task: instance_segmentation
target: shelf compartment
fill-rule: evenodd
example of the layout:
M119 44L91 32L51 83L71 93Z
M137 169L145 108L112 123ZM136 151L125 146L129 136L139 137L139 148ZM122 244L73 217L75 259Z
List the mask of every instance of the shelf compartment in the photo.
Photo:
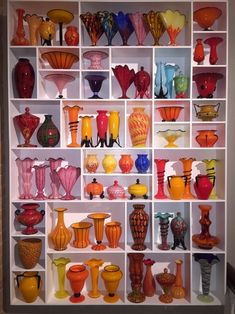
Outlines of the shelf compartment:
M81 64L82 66L82 70L96 71L103 70L109 70L109 49L107 48L90 47L89 49L87 48L82 48L81 52L82 54ZM94 52L98 51L104 53L104 54L102 55L107 54L107 57L100 60L100 65L102 69L96 69L90 68L91 64L91 60L87 58L84 57L84 54L88 52ZM100 57L96 58L99 59L99 58ZM94 58L93 56L92 59ZM98 60L97 62L99 63ZM96 67L96 62L95 65Z
M81 98L95 100L97 100L97 98L92 98L93 96L98 94L98 100L99 98L102 102L102 99L109 99L109 72L107 71L93 71L82 72L81 77L83 88L81 91ZM90 76L100 76L104 77L104 79L101 84L100 90L97 92L92 91L91 87L88 85L90 84L88 81L85 77L89 75ZM90 83L94 85L94 90L96 90L96 86L100 84L99 81L100 80L94 80L94 83Z
M226 118L226 102L222 100L223 101L218 101L214 99L202 99L204 100L196 99L198 100L193 100L192 105L193 106L192 111L192 118L193 122L207 123L220 122L225 122ZM199 109L196 105L196 110L194 104L199 106L210 105L214 106L214 111L217 111L218 109L218 117L217 117L211 121L202 121L202 120L197 118L196 113L197 112L195 111L200 112L200 107Z
M154 121L157 123L162 122L162 118L158 109L158 108L163 107L172 107L176 106L182 107L181 112L180 110L179 116L176 121L177 122L189 122L190 120L190 102L188 101L183 100L179 99L181 100L171 100L173 101L164 100L160 101L160 102L156 100L154 103L155 106L154 111ZM169 123L168 121L164 121L163 123ZM170 121L170 123L174 124L174 121Z
M218 139L216 143L215 143L213 147L206 147L212 150L214 146L215 147L225 147L225 136L226 138L225 132L226 132L224 123L219 124L213 123L208 124L206 123L198 123L192 125L192 146L195 147L199 147L201 146L197 143L196 138L199 134L200 133L197 131L203 130L213 130L217 131L215 133L218 137Z
M174 125L174 122L167 122L163 124L156 124L154 127L154 147L157 148L166 148L168 141L164 138L158 133L159 131L174 130L181 130L185 132L179 134L182 134L182 136L176 139L174 144L181 148L189 147L190 145L190 126L187 124L178 124ZM171 149L173 148L169 147L167 148Z
M77 264L82 264L86 261L92 258L98 258L103 260L104 264L99 268L101 272L105 266L112 264L119 266L123 274L122 278L120 281L117 293L121 297L117 304L123 304L124 300L125 280L126 273L125 264L125 257L124 253L116 254L108 253L104 253L101 251L98 256L94 257L94 255L90 253L64 254L65 257L70 259L72 261L66 265L66 273L70 266ZM56 267L52 263L53 259L58 258L58 256L54 254L47 254L47 266L48 272L47 289L48 293L47 300L48 304L58 304L58 300L54 296L55 291L58 289L58 280ZM102 294L99 298L95 299L87 296L87 292L91 289L91 280L90 269L87 265L86 267L89 272L89 275L85 282L82 292L85 296L85 300L80 305L99 304L108 304L103 301L103 297L106 293L103 279L99 275L98 287ZM70 286L69 280L65 277L65 289L69 292L69 296L73 294ZM74 305L70 302L69 297L60 301L62 303L68 305Z

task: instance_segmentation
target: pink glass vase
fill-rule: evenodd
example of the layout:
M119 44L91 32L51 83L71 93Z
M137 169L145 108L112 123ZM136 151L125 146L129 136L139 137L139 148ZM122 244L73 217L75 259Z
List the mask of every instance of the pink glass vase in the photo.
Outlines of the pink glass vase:
M122 91L122 95L118 98L121 99L125 99L129 98L126 93L131 84L134 82L135 74L135 73L134 69L131 69L131 71L127 65L124 66L120 65L119 65L114 68L112 68L112 70L116 78L117 79Z
M165 164L170 160L166 159L154 159L155 165L156 163L157 173L158 187L158 191L156 195L154 197L157 199L166 199L167 197L164 192L164 182Z
M210 37L204 41L204 43L210 46L210 52L209 61L211 65L215 65L217 63L218 59L217 51L217 47L219 43L223 42L223 38L219 37Z
M59 74L50 74L45 76L45 79L49 81L51 81L55 84L57 88L59 93L58 98L63 98L63 91L65 87L68 83L73 81L74 79L75 81L75 77L71 75L58 73Z
M108 121L107 110L97 110L98 115L97 115L96 119L97 129L97 147L100 143L100 147L104 147L104 145L107 146L107 137Z
M55 158L50 158L48 159L49 163L50 171L51 184L50 184L52 192L48 197L50 199L59 199L61 196L60 192L59 194L60 180L56 171L57 168L61 166L61 164L64 159L63 158L53 159Z
M138 12L134 13L130 13L128 14L130 19L136 35L138 43L138 45L142 46L144 45L144 41L146 37L149 32L149 28L148 28L142 13Z
M71 200L75 199L75 196L71 195L71 192L77 180L80 176L81 172L81 168L80 167L68 166L66 167L60 168L57 172L58 175L61 183L65 191L65 195L61 197L61 199L66 200Z
M35 181L37 189L37 193L35 197L33 198L36 200L43 200L47 199L47 197L44 193L46 173L46 168L50 166L43 164L41 165L36 165L32 167L35 169Z
M32 199L33 197L32 193L31 195L32 181L32 176L33 176L32 172L32 168L35 160L38 160L35 158L34 160L28 157L23 159L17 158L16 160L16 164L18 168L18 173L19 191L20 195L19 196L20 199Z

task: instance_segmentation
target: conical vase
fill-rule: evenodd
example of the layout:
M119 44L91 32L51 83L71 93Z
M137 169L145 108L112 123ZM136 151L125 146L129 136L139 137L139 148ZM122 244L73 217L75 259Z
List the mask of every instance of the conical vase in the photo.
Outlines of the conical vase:
M71 261L69 258L59 257L61 258L54 259L53 262L57 269L58 283L58 287L59 289L54 293L55 297L60 299L67 298L69 295L68 291L66 291L64 287L65 281L65 268L67 264Z
M104 220L110 217L110 215L105 213L92 213L94 214L89 214L87 217L91 219L93 219L94 223L95 233L97 244L93 245L92 248L94 250L102 250L106 249L106 247L102 242L103 238L104 226Z
M73 303L79 303L84 301L85 300L85 296L81 294L81 292L84 286L86 280L89 274L89 273L85 266L83 265L81 265L77 264L79 265L74 265L70 267L66 274L67 277L70 283L71 288L73 292L73 295L68 299Z
M78 123L79 125L78 116L80 111L84 109L83 108L79 106L75 105L73 106L65 106L63 109L63 110L66 115L67 112L67 118L68 122L67 123L69 126L71 138L71 143L66 146L68 147L80 147L80 144L77 143Z
M155 262L156 261L149 259L147 259L143 260L143 262L146 267L146 269L145 276L143 282L143 291L145 295L145 296L150 297L154 296L154 295L156 292L156 284L153 276L151 267Z
M101 259L97 259L93 258L84 262L85 264L86 265L90 267L90 274L92 286L91 290L88 292L88 296L92 298L96 298L100 297L101 293L98 288L99 271L99 267L101 267L104 263L105 262Z

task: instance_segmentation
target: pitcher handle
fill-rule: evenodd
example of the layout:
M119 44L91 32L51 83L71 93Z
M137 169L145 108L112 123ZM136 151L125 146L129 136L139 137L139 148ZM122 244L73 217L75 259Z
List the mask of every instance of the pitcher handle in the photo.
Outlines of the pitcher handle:
M37 277L38 283L38 289L39 291L41 280L41 276L37 274L35 277Z
M198 115L198 111L197 111L196 107L200 108L201 107L197 104L193 104L196 114L196 117Z
M172 176L167 176L167 180L169 188L171 188L170 183L170 178L174 177Z
M18 274L16 277L17 286L19 289L19 277L23 277L23 274Z
M215 186L215 182L216 176L212 175L208 175L209 180L210 179L213 179L212 184L213 182L213 188Z
M218 113L221 103L220 102L216 104L215 107L217 107L216 113L217 112Z

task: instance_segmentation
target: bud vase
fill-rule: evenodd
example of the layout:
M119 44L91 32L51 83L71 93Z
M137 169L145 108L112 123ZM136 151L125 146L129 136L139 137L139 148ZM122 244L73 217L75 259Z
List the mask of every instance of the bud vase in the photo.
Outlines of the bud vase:
M175 278L176 278L172 288L171 291L173 298L177 299L181 299L185 298L186 292L184 287L183 286L182 271L182 267L183 261L179 259L178 258L175 262L176 266L176 273Z
M90 268L90 274L92 286L92 289L88 292L88 296L92 298L96 298L100 297L101 293L98 288L99 271L99 267L101 267L104 263L105 262L101 259L97 259L93 258L92 259L85 261L85 265L89 266Z
M156 262L150 259L145 259L143 262L146 267L146 271L145 276L143 282L143 291L145 295L145 296L150 297L154 296L154 295L156 291L156 284L153 276L151 266Z
M67 246L71 239L72 235L71 231L70 230L66 228L64 221L64 212L68 209L64 208L55 208L57 209L53 209L57 212L58 215L57 224L50 234L49 233L49 238L52 242L54 246L54 249L58 251L62 251L67 249Z
M64 287L65 279L65 268L67 264L71 261L69 258L60 257L60 258L55 259L54 258L53 263L56 267L57 268L58 284L59 289L54 293L55 297L60 299L65 298L67 298L69 295L68 291L66 291Z
M173 216L173 214L165 213L158 212L158 213L154 215L154 218L159 218L160 222L159 221L160 228L161 240L161 244L158 245L158 248L161 250L168 250L170 249L170 245L167 243L167 239L169 226L169 218L172 218Z
M41 126L39 128L37 132L37 139L40 145L44 147L52 147L56 146L59 142L60 138L60 134L58 128L57 128L52 120L52 115L44 115L45 119Z

